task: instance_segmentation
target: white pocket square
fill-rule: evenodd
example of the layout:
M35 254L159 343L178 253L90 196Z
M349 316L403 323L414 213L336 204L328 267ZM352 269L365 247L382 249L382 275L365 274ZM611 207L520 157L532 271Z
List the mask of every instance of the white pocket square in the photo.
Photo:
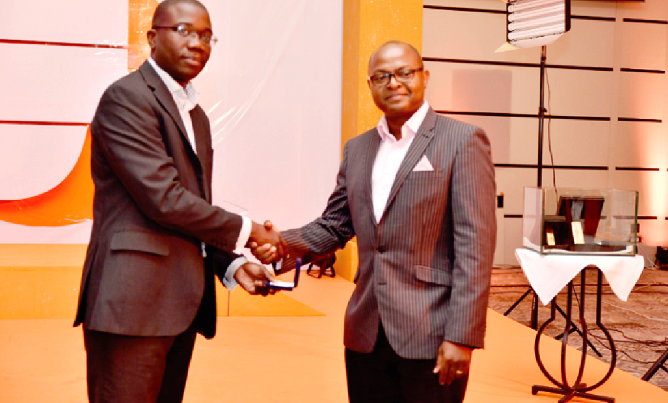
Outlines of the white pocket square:
M416 166L414 167L413 172L426 171L434 171L433 167L427 158L425 154L423 156Z

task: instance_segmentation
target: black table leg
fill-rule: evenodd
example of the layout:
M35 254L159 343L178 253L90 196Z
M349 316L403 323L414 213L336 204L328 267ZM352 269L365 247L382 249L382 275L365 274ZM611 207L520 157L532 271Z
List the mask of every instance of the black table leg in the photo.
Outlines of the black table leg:
M601 322L602 274L600 270L598 271L596 315L596 324L604 334L610 345L611 353L611 361L609 369L602 379L592 385L588 386L582 382L587 354L587 347L591 344L588 339L587 325L584 316L586 289L585 268L581 272L579 318L582 329L581 335L583 340L580 363L577 377L573 383L569 384L567 377L566 364L567 343L571 328L573 325L571 319L573 293L575 288L572 281L568 283L567 304L565 315L566 323L562 337L560 381L547 371L540 356L540 343L541 335L549 324L556 318L556 302L551 300L551 316L540 328L536 335L534 350L537 363L541 371L556 388L538 385L533 385L532 390L533 396L539 392L548 392L563 395L559 402L567 402L577 397L614 403L615 399L611 397L596 395L588 392L597 388L609 379L614 369L616 361L616 352L613 339L608 331Z

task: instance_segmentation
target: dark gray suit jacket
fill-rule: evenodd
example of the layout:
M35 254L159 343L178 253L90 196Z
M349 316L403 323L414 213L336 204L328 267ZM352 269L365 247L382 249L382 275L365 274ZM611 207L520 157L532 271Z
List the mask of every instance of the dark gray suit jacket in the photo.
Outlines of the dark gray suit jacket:
M198 315L198 330L208 337L214 336L216 319L213 256L217 259L222 273L234 257L233 252L241 227L241 217L211 205L212 149L209 121L201 107L197 106L191 113L196 143L197 154L193 151L173 97L150 64L144 63L138 70L120 79L107 89L101 99L91 126L92 140L91 169L95 187L93 228L84 267L75 326L82 323L86 329L136 336L167 336L179 334L188 328ZM209 258L203 259L201 240L216 248L209 248Z
M344 330L344 344L351 350L368 353L373 349L381 320L391 346L399 356L412 359L434 359L444 339L473 347L483 347L492 263L496 235L494 170L487 137L481 130L471 125L438 115L430 109L397 173L381 222L377 223L372 210L371 175L380 140L375 128L351 140L346 144L336 186L321 217L301 228L284 232L293 259L300 256L309 260L342 247L356 235L359 252L359 266L355 277L356 287L347 307ZM423 155L427 157L434 171L412 171ZM291 268L292 262L288 261L285 268Z

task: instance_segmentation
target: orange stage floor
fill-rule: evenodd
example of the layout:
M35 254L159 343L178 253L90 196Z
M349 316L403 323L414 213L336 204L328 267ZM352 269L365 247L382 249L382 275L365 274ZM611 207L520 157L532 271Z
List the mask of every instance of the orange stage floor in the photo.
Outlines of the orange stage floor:
M303 275L303 282L290 296L324 314L309 316L231 316L219 318L217 338L197 341L185 398L185 403L238 402L342 403L347 401L342 342L342 320L346 302L354 285L339 278L314 279ZM0 401L15 403L49 402L54 403L85 402L85 357L80 328L72 328L70 319L0 319ZM490 310L485 350L475 352L469 389L465 403L493 403L556 402L560 396L543 393L536 396L531 395L532 384L549 385L535 363L533 352L534 331ZM594 393L616 398L616 403L668 403L668 392L621 371L615 371L611 379ZM546 339L544 355L550 367L555 369L561 343ZM593 358L588 358L586 379L595 380L607 369L607 365ZM573 402L588 401L575 398Z

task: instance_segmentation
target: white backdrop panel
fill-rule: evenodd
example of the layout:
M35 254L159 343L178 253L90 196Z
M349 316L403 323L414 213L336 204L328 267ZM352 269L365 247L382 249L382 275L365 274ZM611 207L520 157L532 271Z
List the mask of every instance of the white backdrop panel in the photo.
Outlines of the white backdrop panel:
M504 239L504 264L509 265L517 265L519 264L515 256L515 250L523 246L522 243L522 218L506 218L504 224L504 232L505 230Z
M666 38L668 26L664 24L650 24L625 22L621 24L621 40L620 59L619 63L622 68L629 68L653 70L664 70L666 66ZM649 47L655 51L651 52L645 51L646 47ZM643 42L643 46L638 45Z
M546 120L545 127L544 160L544 164L550 164L550 159L548 145L548 130L550 134L555 165L586 166L608 166L610 161L608 147L611 121L575 120L563 120L555 119L550 123Z
M603 17L615 17L616 13L616 4L612 2L603 2L599 0L595 1L579 1L571 1L572 15L579 15Z
M90 122L100 97L107 86L112 82L127 73L127 49L106 49L18 44L0 44L0 53L5 61L10 59L13 63L3 63L0 67L0 87L7 96L0 97L0 120L21 121L83 122Z
M315 2L306 0L264 1L205 0L219 42L214 49L207 69L194 82L200 94L200 102L211 118L215 145L214 202L237 212L246 212L255 220L271 219L282 229L306 223L321 212L334 185L340 157L342 30L342 0ZM0 65L0 82L5 92L13 95L0 100L0 120L90 121L101 92L116 78L127 72L127 50L117 50L25 45L0 45L0 50L7 59L21 62ZM0 243L87 243L90 232L90 223L60 228L26 227L0 223ZM126 20L114 23L123 32L127 31L127 1L102 3L117 8L107 13L91 13L90 8L66 8L62 13L72 13L65 20L90 20L105 25L109 15L124 15ZM35 19L23 12L13 29L27 31ZM11 0L12 6L25 6L23 1ZM51 18L58 19L62 11L53 11ZM13 37L25 35L18 31ZM6 170L0 176L5 181Z
M506 22L505 15L489 13L430 9L425 9L423 15L423 56L453 59L540 63L540 49L524 49L510 52L494 53L498 48L506 42ZM468 7L465 1L460 1L459 7Z
M642 237L643 241L638 246L640 250L641 254L643 254L642 246L665 246L668 241L668 231L666 230L665 217L659 217L655 220L639 220L639 233ZM646 255L652 262L656 259L652 250L652 253L647 253Z
M2 0L3 22L0 26L0 38L4 39L95 44L127 45L128 29L128 0L72 0L64 1L42 0Z
M538 114L540 73L538 68L490 66L434 62L426 62L425 67L432 72L426 96L431 105L438 110L532 114Z
M586 170L564 169L556 170L556 186L559 187L585 188L596 189L610 187L609 180L609 170ZM552 187L552 172L548 169L543 169L543 187Z
M57 186L70 172L79 158L86 135L87 127L83 126L44 126L22 125L0 125L0 173L0 200L20 200L41 194Z
M280 2L269 2L261 0L233 1L210 1L203 2L209 9L214 30L221 40L214 49L206 71L195 80L201 103L211 119L215 148L213 195L215 203L238 206L240 211L247 211L252 219L259 221L270 219L281 229L302 225L321 213L334 186L341 153L341 127L342 1L315 2L307 0L292 0Z
M660 168L664 171L668 166L668 162L666 159L666 152L668 149L668 139L666 136L666 128L665 123L639 122L618 122L616 126L616 132L612 148L613 158L612 165L624 167L641 167Z
M666 95L665 91L667 79L665 74L654 74L627 72L622 72L617 75L619 84L619 94L617 95L618 109L618 116L629 118L661 119L663 115Z
M92 227L92 220L66 226L56 227L34 227L21 225L0 221L0 244L84 244L88 242Z
M556 41L547 48L547 64L568 65L595 67L612 67L614 54L615 23L610 21L589 20L571 19L572 26L570 31L563 35Z
M668 3L664 0L646 0L642 3L625 3L623 2L617 3L617 7L620 13L623 18L632 18L654 20L665 20L667 14L668 16Z
M666 171L622 171L614 170L612 173L614 183L611 187L618 189L623 189L636 190L639 192L638 215L643 216L653 216L664 217L668 216L668 210L667 189L665 185L668 179Z
M523 213L523 191L524 187L535 187L537 183L537 169L513 168L497 168L495 171L495 178L497 186L497 193L504 193L504 214L516 215ZM547 187L547 182L543 182Z
M546 72L549 82L549 90L546 85L546 93L545 106L550 109L550 113L554 115L579 116L610 117L613 111L614 91L613 92L614 76L613 72L599 72L595 71L548 68Z
M424 0L424 5L442 6L451 7L461 7L481 9L492 10L506 10L506 5L503 1L499 0Z

